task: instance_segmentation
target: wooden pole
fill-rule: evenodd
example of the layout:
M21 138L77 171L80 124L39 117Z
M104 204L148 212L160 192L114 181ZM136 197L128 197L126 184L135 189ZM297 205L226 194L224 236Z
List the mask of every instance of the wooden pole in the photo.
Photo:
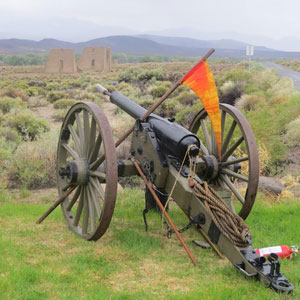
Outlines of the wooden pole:
M36 224L41 224L45 218L49 216L56 208L59 205L68 197L77 186L71 186L69 190L58 199L43 215L37 220Z
M181 80L183 79L180 79L167 91L166 92L157 102L153 104L149 110L140 118L142 121L144 120L160 106L181 84ZM132 126L124 135L119 138L119 140L115 143L115 147L117 147L131 134L134 129L134 126ZM198 63L198 65L201 61L205 61L214 53L215 49L212 48L206 53ZM108 95L110 94L105 93L102 87L101 91L106 94Z
M149 182L145 176L143 172L137 163L133 158L132 161L133 163L140 175L143 179L148 188L155 200L158 205L168 221L170 225L174 231L178 238L194 265L197 265L197 263L195 259L184 241L182 237L178 231L172 220L169 216L163 205L161 203L155 192Z

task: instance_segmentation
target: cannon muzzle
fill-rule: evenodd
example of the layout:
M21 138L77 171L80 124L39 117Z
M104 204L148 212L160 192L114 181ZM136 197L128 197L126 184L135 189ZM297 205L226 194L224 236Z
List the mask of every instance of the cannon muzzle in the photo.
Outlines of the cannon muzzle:
M198 155L200 147L200 142L197 136L175 122L169 121L153 113L145 120L150 124L158 139L160 146L165 154L170 155L183 159L187 150L190 145L194 145L190 150L190 155L194 156ZM110 94L110 98L111 102L115 104L128 114L135 119L139 119L148 111L133 101L126 97L120 93L115 91Z

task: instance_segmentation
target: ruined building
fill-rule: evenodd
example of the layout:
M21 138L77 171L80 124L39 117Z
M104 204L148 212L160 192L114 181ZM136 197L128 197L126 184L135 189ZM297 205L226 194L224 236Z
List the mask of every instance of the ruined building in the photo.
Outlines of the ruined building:
M88 47L84 48L83 52L77 64L79 70L88 70L92 69L103 70L110 70L111 68L111 48L103 47Z
M77 69L75 57L75 53L73 49L51 49L49 53L47 61L45 67L45 72L48 73L73 73L77 72Z

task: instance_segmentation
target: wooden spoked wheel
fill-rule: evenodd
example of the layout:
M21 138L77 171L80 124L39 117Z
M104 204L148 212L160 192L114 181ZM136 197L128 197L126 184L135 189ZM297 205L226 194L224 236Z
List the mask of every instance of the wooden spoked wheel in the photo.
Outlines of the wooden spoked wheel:
M201 142L201 152L206 161L216 162L217 170L210 178L206 178L210 184L219 186L230 190L234 196L234 202L231 207L245 220L248 216L254 204L258 186L259 176L259 165L258 152L253 132L248 122L239 110L230 105L224 104L220 104L222 136L222 140L221 161L219 160L215 136L212 130L211 123L206 111L203 108L194 118L189 129L198 136Z
M74 190L65 200L61 205L65 219L70 229L85 239L90 240L97 240L104 234L108 227L114 210L117 190L117 162L114 142L111 128L105 115L101 109L94 103L86 102L84 103L78 103L71 107L64 120L59 137L57 156L57 170L58 186L60 197L69 187L76 186Z

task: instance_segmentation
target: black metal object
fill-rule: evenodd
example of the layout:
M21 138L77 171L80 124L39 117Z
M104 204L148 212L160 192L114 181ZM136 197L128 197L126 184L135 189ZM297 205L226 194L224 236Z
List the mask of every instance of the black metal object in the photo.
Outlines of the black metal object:
M172 155L182 160L184 157L187 150L190 145L196 145L190 149L190 155L194 156L198 155L200 146L200 141L197 136L175 122L171 122L152 113L146 120L146 121L151 127L155 133L159 144L163 152L167 155ZM115 104L131 116L136 119L140 119L146 112L146 110L128 98L124 96L118 92L112 92L110 98L111 102Z
M258 281L261 275L269 280L269 286L278 292L289 293L293 291L294 285L288 281L288 279L284 277L280 271L280 266L281 262L278 259L278 255L274 253L271 253L267 261L264 257L260 257L255 250L251 249L249 250L241 250L240 252L251 265L257 270L257 274L254 276ZM241 264L235 265L236 268L246 275L249 276L245 270L245 266L242 262Z
M146 218L146 212L147 214L149 210L154 209L161 214L163 214L162 213L154 198L148 188L146 186L145 197L145 208L143 211L143 218L145 226L145 230L148 231L148 224ZM165 206L168 199L168 194L164 193L164 192L154 188L157 195L162 205ZM167 204L166 210L168 210L168 206Z

